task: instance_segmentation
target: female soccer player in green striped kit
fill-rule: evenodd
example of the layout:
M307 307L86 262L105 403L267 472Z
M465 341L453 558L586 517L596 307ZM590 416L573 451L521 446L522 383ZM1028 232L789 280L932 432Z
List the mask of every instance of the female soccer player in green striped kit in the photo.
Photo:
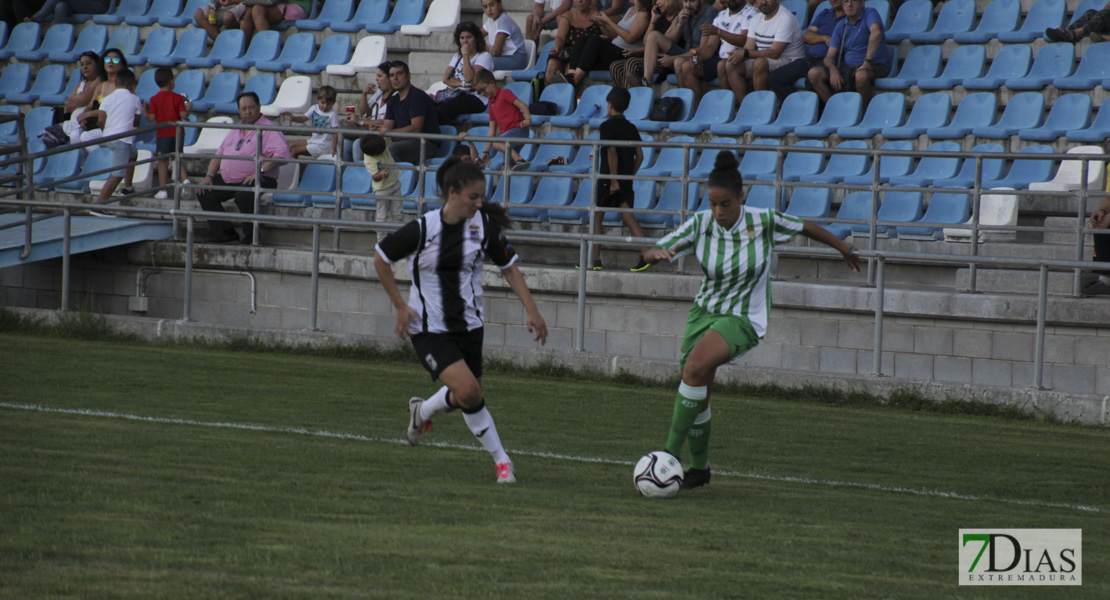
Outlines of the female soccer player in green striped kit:
M708 448L711 428L710 393L717 368L755 347L765 332L771 304L768 276L772 248L800 234L828 245L840 252L850 269L859 272L859 254L854 247L817 225L772 209L753 209L745 206L737 156L728 150L718 154L708 181L709 211L698 212L676 230L645 252L644 259L650 263L695 253L706 276L690 310L682 344L681 379L666 447L667 452L680 458L684 443L689 442L691 465L684 475L683 489L691 489L707 484L710 479Z

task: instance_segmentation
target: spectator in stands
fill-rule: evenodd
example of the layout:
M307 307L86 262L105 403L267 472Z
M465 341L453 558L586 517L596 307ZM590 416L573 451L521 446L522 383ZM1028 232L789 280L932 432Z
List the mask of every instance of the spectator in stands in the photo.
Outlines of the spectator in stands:
M493 59L493 69L498 70L520 70L527 67L528 55L523 32L514 20L504 12L501 0L482 0L482 8L487 18L482 28L487 44L487 49Z
M1101 10L1088 10L1073 23L1064 28L1050 28L1045 31L1046 37L1054 42L1067 42L1076 43L1086 36L1093 33L1104 34L1110 32L1110 1L1108 1Z
M77 111L87 108L91 103L99 85L106 77L103 59L96 52L86 51L79 56L78 67L81 74L81 81L71 94L64 100L63 109L67 115L71 115Z
M44 4L44 0L4 0L0 2L0 21L6 22L9 26L9 30L22 22L33 19L34 14L40 10Z
M493 58L487 51L485 37L481 29L474 22L466 21L457 25L454 31L454 38L457 50L444 72L442 80L448 87L436 94L438 121L444 124L453 122L460 115L485 112L486 104L484 97L477 93L472 86L475 74L485 71L493 71Z
M102 100L116 90L116 77L123 70L128 69L128 62L121 50L114 48L106 50L101 60L103 75L100 79L99 83L95 86L89 102L86 108L90 110L98 109ZM86 120L88 116L83 116L77 123L78 127L71 131L71 143L94 140L102 134L93 123L90 127Z
M703 26L704 30L703 35L713 34L720 38L722 48L727 45L729 49L727 53L719 54L722 58L717 64L717 73L720 88L729 90L742 89L740 85L746 86L746 81L738 83L733 81L738 75L731 73L727 67L727 57L741 50L746 44L753 20L762 15L755 6L756 0L744 0L740 12L740 29L739 33L720 28L715 25Z
M726 7L718 12L712 24L701 25L702 35L700 46L691 54L683 54L677 57L674 63L677 82L680 87L691 89L695 95L695 102L700 100L702 93L701 81L711 81L717 78L722 89L731 89L725 68L727 56L739 46L723 39L722 34L726 34L742 46L746 41L746 34L751 18L760 14L744 0L728 0Z
M832 33L836 25L845 18L841 0L828 0L830 7L823 10L814 16L803 37L803 41L808 45L806 56L798 59L773 71L769 78L770 89L775 92L780 103L795 90L795 82L801 78L806 78L810 69L823 63L824 59L827 54Z
M360 140L360 146L363 156L364 165L372 179L372 189L375 196L376 222L401 222L403 203L397 199L386 199L381 196L396 196L400 195L401 188L399 179L401 171L395 167L395 162L388 149L386 141L381 135L371 133L363 136Z
M527 36L539 45L539 40L542 30L556 29L558 24L558 18L571 8L572 0L534 0L532 13L526 18L526 30ZM546 6L548 10L544 11Z
M435 102L423 91L411 85L411 77L408 65L402 61L391 62L390 73L391 82L395 92L388 102L384 122L379 130L383 135L387 133L410 133L441 134ZM419 164L421 155L421 140L415 138L397 139L388 147L392 156L399 162ZM427 138L424 142L424 157L431 157L438 151L439 141Z
M248 42L256 32L269 30L272 26L285 21L293 21L301 19L307 19L312 5L312 0L292 0L268 6L259 4L249 6L240 21L240 29L244 31Z
M219 34L221 24L224 29L238 29L245 13L248 8L241 0L216 0L216 2L194 11L194 23L199 27L205 30L211 40L215 40ZM215 9L215 18L208 16Z
M645 36L644 49L644 76L635 81L628 81L628 87L651 85L651 73L655 73L662 77L673 65L678 56L682 54L690 54L696 52L701 43L702 33L701 25L712 23L718 13L717 9L701 0L683 0L682 9L665 32L651 31ZM629 76L634 76L630 71Z
M744 47L730 54L727 63L729 81L738 102L742 101L748 90L747 79L752 78L752 87L756 90L767 90L769 86L768 80L771 72L804 56L805 52L801 28L795 16L787 9L780 6L779 0L757 0L756 5L762 16L753 18Z
M880 16L874 8L864 7L864 0L843 0L843 8L846 18L837 24L833 32L829 49L822 65L813 68L809 71L808 79L823 103L828 101L832 94L839 91L856 91L861 95L865 108L870 99L874 80L886 76L888 71L885 34Z
M584 43L572 49L569 65L571 82L578 87L592 70L608 70L613 62L623 59L629 52L643 49L643 40L651 21L650 0L633 0L632 5L619 21L614 22L608 14L599 12L590 18L593 22L600 25L604 35L588 37Z
M486 71L475 77L475 88L487 99L489 106L489 137L522 138L529 138L530 114L528 106L511 92L500 87L491 73ZM518 154L523 144L509 144L509 156L510 168L517 170L525 169L530 165ZM481 162L483 166L488 164L492 149L506 153L506 144L490 142L481 154Z
M595 0L573 0L573 5L571 9L559 17L557 31L553 46L549 53L545 76L547 84L560 83L568 83L567 78L571 57L577 45L585 43L588 38L602 35L600 26L590 19L598 13Z
M149 100L147 119L157 123L163 123L186 120L192 105L191 101L173 91L175 75L170 67L159 67L155 72L155 82L161 90ZM159 186L166 186L168 182L168 172L170 165L170 158L176 150L176 138L179 128L167 128L157 130L155 154L160 158L157 165ZM187 184L189 183L183 162L181 160L180 181ZM156 193L155 198L162 199L168 198L168 191L161 190Z
M256 164L261 176L257 184L264 189L273 189L277 187L277 180L280 163L277 159L290 157L288 145L284 136L280 131L241 130L237 129L229 131L216 153L220 158L213 158L201 183L205 186L239 187L239 190L201 189L196 196L204 211L224 213L223 202L233 199L241 214L253 214L255 209L256 151L263 158ZM208 241L212 243L225 243L238 240L244 244L251 244L253 239L251 224L245 224L243 237L237 235L231 222L223 220L213 220L208 222L209 234ZM245 125L274 125L271 121L261 115L259 97L253 92L244 92L238 96L237 101L241 123Z
M598 130L602 141L621 141L640 142L640 134L636 127L623 116L628 107L631 96L626 89L615 88L607 95L607 118ZM613 175L633 175L638 171L643 159L642 149L637 146L602 146L599 149L601 159L599 173ZM634 203L632 181L598 178L596 192L598 208L631 208ZM621 219L635 237L645 237L642 229L631 212L621 212ZM601 270L600 244L594 244L592 270ZM600 211L594 218L594 234L603 233L604 213ZM635 272L642 271L652 266L642 258L630 270Z
M33 15L32 20L42 23L52 21L57 24L68 23L73 14L106 14L110 6L109 0L46 0L39 11Z
M1095 295L1110 295L1110 270L1098 271L1098 277L1083 287L1082 294L1086 296ZM1110 225L1110 197L1101 199L1099 208L1090 216L1090 227L1096 229L1107 229ZM1102 263L1110 262L1110 234L1095 234L1093 238L1094 252L1094 261ZM1110 194L1110 177L1107 177L1106 191Z
M111 94L104 97L99 109L88 112L85 119L95 119L103 131L103 138L134 131L136 115L142 110L142 102L134 93L136 78L134 72L129 69L123 69L115 75L115 88ZM96 203L101 204L106 203L124 178L129 176L128 169L122 165L135 161L137 154L132 136L106 142L101 145L112 153L112 165L118 169L112 172L102 188ZM134 193L129 184L123 191L124 194Z
M638 83L644 71L643 66L643 58L644 50L642 45L638 48L629 49L622 52L624 58L617 60L610 64L609 68L614 87L626 87L629 82ZM649 18L649 26L644 38L653 30L664 34L682 9L682 0L654 0Z
M378 66L376 72L376 83L369 82L364 85L355 113L344 122L345 126L368 130L372 132L379 132L383 126L387 104L394 91L389 76L390 62L386 61ZM345 136L343 143L344 160L357 162L363 159L359 143L353 143L351 138Z
M288 111L282 112L281 117L297 123L309 122L311 127L316 129L327 128L339 128L339 118L335 108L337 93L332 86L324 85L319 88L317 94L318 104L313 106L303 115L294 115ZM325 133L315 133L307 140L296 140L289 144L290 156L295 157L308 155L314 158L333 153L335 148L336 135Z

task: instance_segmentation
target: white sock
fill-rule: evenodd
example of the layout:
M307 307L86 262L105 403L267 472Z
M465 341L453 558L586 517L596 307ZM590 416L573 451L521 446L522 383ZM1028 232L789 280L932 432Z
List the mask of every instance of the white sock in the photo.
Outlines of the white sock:
M1100 275L1099 277L1099 281L1106 284L1110 284L1110 276L1104 275Z
M450 408L447 402L448 390L447 386L443 386L434 394L423 402L420 407L420 417L425 422L440 414L446 413Z
M496 464L511 462L507 454L502 447L493 419L487 408L483 405L481 409L473 413L464 412L463 416L467 425L486 450L493 456Z

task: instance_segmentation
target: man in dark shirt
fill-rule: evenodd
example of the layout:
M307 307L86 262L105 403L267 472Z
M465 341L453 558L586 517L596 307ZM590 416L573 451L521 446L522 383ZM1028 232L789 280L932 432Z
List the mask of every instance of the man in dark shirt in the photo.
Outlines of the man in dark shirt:
M389 133L414 133L441 134L435 103L423 90L411 86L411 79L408 65L401 61L391 63L389 74L392 85L396 93L389 99L381 132L383 136ZM388 149L395 161L418 164L420 160L420 140L414 138L394 139ZM439 143L435 140L425 140L424 159L433 157L438 150Z

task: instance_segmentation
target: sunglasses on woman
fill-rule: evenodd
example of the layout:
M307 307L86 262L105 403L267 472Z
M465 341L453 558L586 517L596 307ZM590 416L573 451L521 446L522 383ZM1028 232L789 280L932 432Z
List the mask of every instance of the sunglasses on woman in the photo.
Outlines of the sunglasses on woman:
M107 64L120 64L123 60L119 57L105 57L103 61Z

